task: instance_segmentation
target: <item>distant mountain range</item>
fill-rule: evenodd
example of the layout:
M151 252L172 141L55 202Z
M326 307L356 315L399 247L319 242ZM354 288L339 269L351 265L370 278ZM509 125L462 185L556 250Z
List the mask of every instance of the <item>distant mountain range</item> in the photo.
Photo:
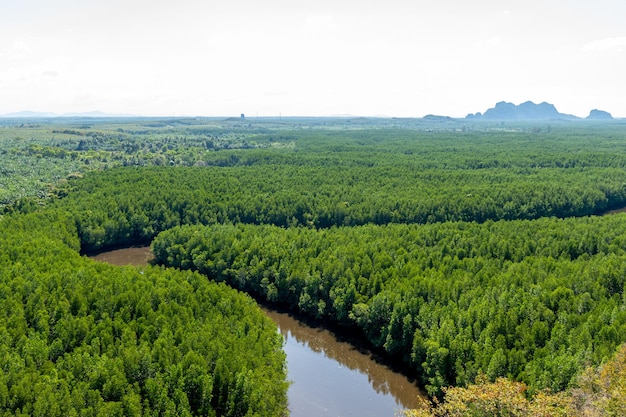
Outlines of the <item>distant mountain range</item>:
M124 114L110 114L104 113L100 111L82 112L78 113L66 113L60 114L48 112L23 111L17 112L0 115L0 118L44 118L67 117L84 117L88 118L117 117L133 117L135 116Z
M544 102L537 104L529 101L516 105L512 103L502 101L495 104L495 107L489 109L483 114L479 112L474 114L468 114L465 119L472 120L582 120L578 116L560 113L553 104ZM612 115L605 111L595 109L584 119L589 120L609 120L613 119Z
M508 102L502 101L497 103L494 108L490 108L483 113L479 112L467 115L464 120L501 120L505 121L516 120L522 121L529 120L612 120L613 118L611 114L605 111L596 109L590 111L589 115L584 119L573 115L560 113L553 104L545 102L536 104L531 101L527 101L518 105ZM0 115L0 118L52 118L71 117L75 118L140 117L140 116L125 114L110 114L99 111L72 113L65 113L61 114L49 112L23 111ZM428 115L422 118L426 120L441 122L456 120L447 116Z

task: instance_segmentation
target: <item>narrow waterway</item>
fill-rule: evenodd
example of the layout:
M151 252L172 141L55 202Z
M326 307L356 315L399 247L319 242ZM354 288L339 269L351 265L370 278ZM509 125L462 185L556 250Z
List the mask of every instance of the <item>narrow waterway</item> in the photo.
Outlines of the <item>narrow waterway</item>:
M393 417L398 410L419 407L418 398L423 395L416 385L405 377L373 359L369 352L360 350L351 344L341 340L329 330L311 327L287 314L265 309L266 314L276 323L285 340L284 350L287 356L288 366L288 377L292 384L289 391L291 417L326 416L368 416L375 417L388 416Z
M154 257L149 246L142 246L140 247L133 247L113 250L100 253L91 257L93 259L119 266L131 265L134 266L140 266L147 265Z
M610 215L622 213L626 212L626 207L619 207L621 208L611 209L613 210L608 210L602 213L601 215Z
M358 416L363 417L393 417L399 409L419 407L418 398L424 395L413 382L403 375L376 361L372 354L342 340L328 330L309 326L285 313L264 308L265 313L276 323L285 340L284 350L287 356L288 378L292 383L288 393L291 417L329 416L338 417ZM117 265L145 265L153 258L148 247L138 247L110 251L93 256L93 259Z

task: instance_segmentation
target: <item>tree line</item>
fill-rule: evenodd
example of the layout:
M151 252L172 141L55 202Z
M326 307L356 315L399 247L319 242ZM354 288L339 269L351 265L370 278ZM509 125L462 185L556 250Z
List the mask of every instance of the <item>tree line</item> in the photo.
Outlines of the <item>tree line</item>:
M252 299L221 284L211 282L199 274L155 267L121 268L95 262L79 255L80 244L73 219L54 211L24 215L5 216L0 225L0 415L65 416L182 416L203 415L226 416L276 416L286 414L286 370L281 338L274 325L258 308Z
M411 130L280 127L224 129L166 122L154 126L110 126L107 134L80 135L83 127L29 144L17 138L2 144L12 161L44 161L67 169L69 162L100 158L98 163L77 165L84 175L75 174L46 191L53 200L24 198L12 188L6 193L7 208L0 222L0 255L5 331L0 330L5 365L0 376L0 407L6 414L95 415L282 415L286 406L284 359L274 327L266 321L249 298L207 280L206 276L316 318L360 329L372 344L408 365L432 395L443 395L446 385L468 386L484 375L491 381L503 376L525 383L532 392L567 389L586 365L597 365L611 357L624 338L624 216L587 217L626 203L626 154L621 132L614 127L593 131L575 128L553 128L549 135L520 132L428 132ZM77 254L153 241L154 250L162 264L198 272L180 272L158 267L139 270L99 265ZM226 143L259 143L263 146L234 149L207 147L210 134Z
M402 360L417 374L431 394L439 394L442 387L469 384L483 371L490 378L505 377L524 382L533 389L565 390L586 363L600 363L612 355L618 345L625 341L626 314L622 311L626 256L622 231L626 221L621 215L607 218L555 219L477 223L445 223L429 225L402 225L339 227L322 230L249 225L181 226L162 232L151 245L159 263L183 269L192 269L273 303L279 303L313 318L360 328L373 345Z
M335 226L354 226L367 224L408 223L419 224L452 221L473 221L531 219L549 216L565 217L589 215L626 202L626 170L586 170L567 173L558 170L544 169L532 176L486 170L472 171L407 171L405 167L381 167L260 165L244 167L149 167L106 170L70 180L55 192L61 196L71 193L71 197L58 203L76 213L83 249L88 252L110 245L123 245L142 240L149 241L160 231L182 224L209 224L233 222L324 228ZM78 211L71 206L87 208Z

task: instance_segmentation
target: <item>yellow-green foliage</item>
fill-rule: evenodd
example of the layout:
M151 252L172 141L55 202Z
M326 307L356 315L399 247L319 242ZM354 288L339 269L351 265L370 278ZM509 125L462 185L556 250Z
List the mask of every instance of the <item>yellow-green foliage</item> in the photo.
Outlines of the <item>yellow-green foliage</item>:
M573 411L573 402L571 398L562 393L552 394L545 392L540 392L530 399L527 398L526 392L527 388L525 384L511 381L505 378L498 378L493 382L489 382L484 374L480 374L475 383L465 388L455 387L444 389L444 398L442 402L435 401L433 404L423 399L423 408L404 412L404 417L564 417L571 416Z
M577 403L581 411L585 417L602 417L607 416L611 417L626 416L626 345L622 345L618 350L614 357L597 370L593 368L588 368L581 376L579 380L579 388L572 390L573 396Z
M444 389L444 396L442 402L435 399L432 403L424 399L421 409L405 410L402 414L406 417L489 417L493 416L524 417L618 417L626 415L626 345L622 345L612 359L598 368L588 368L578 379L578 386L568 391L557 393L542 391L529 397L526 385L503 378L498 378L492 383L481 373L475 383L465 387L452 387Z

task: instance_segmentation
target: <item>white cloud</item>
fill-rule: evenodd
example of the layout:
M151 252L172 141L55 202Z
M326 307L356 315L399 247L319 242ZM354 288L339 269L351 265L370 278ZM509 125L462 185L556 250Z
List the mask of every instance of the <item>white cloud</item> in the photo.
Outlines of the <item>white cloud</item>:
M15 61L27 59L33 55L33 50L29 44L21 40L14 40L11 45L7 45L0 49L0 58L4 58L10 61Z
M500 100L520 102L538 97L572 113L586 115L591 104L626 116L625 91L621 80L626 69L626 37L623 30L623 0L598 0L604 7L577 0L509 2L492 0L427 2L394 0L384 3L367 0L356 7L352 2L284 0L218 2L202 0L181 0L175 4L158 0L57 0L11 0L0 8L0 90L4 99L0 104L0 114L30 108L56 112L102 110L118 113L157 114L290 114L294 115L343 113L411 116L436 113L460 116L485 109Z
M318 35L323 34L336 29L337 26L332 15L309 14L305 19L304 24L304 31L306 35Z
M603 39L595 40L586 44L582 46L581 50L587 52L594 51L599 51L620 50L626 48L626 37L609 37Z
M496 48L501 47L504 43L504 41L501 36L497 35L488 38L479 40L474 43L475 48Z

